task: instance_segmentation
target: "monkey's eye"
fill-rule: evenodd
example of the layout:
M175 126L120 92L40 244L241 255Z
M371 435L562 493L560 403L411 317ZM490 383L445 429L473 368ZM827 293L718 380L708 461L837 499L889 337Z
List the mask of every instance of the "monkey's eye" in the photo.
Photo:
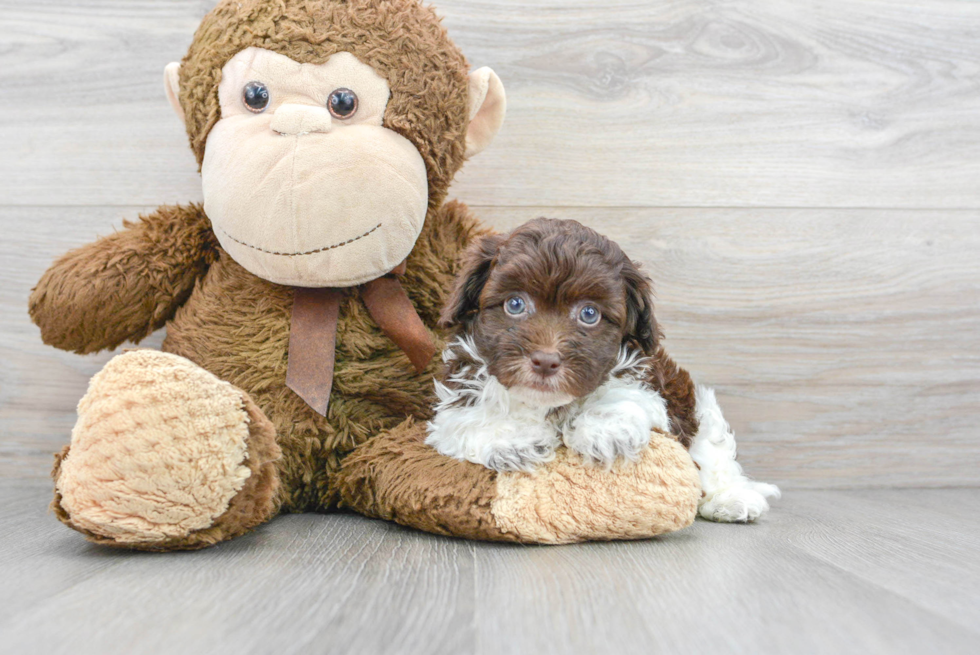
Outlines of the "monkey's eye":
M243 90L242 98L245 105L248 110L254 113L261 113L266 109L269 103L270 95L268 88L261 82L253 81L246 84Z
M358 105L358 100L357 96L352 90L345 88L339 88L331 92L327 100L327 107L332 116L338 119L348 119L356 113Z
M517 316L523 314L526 310L526 303L524 299L519 296L512 296L505 301L504 305L506 313L513 316Z
M591 305L585 305L579 312L578 320L582 323L589 326L594 325L601 319L601 313L595 306L590 304Z

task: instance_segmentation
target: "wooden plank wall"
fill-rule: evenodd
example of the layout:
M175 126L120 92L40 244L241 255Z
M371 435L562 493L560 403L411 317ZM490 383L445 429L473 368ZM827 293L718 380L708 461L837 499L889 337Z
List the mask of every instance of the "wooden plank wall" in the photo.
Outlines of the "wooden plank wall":
M648 266L658 288L658 314L675 357L714 388L740 438L740 458L753 475L791 487L977 486L980 449L980 3L949 0L711 1L445 0L438 5L450 32L474 65L492 65L508 88L509 117L494 146L466 166L452 192L501 230L538 215L576 218L607 233ZM28 291L51 259L155 205L201 199L199 177L180 125L172 115L161 88L162 67L183 55L198 21L214 2L202 0L0 0L0 75L2 98L0 181L0 476L44 476L53 450L66 441L87 380L110 355L79 357L45 348L25 315Z

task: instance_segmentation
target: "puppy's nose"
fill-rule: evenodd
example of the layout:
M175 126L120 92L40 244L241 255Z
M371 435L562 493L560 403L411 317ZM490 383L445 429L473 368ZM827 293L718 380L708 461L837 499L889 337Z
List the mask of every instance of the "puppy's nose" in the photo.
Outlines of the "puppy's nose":
M561 365L562 358L560 354L554 351L543 351L539 350L532 353L530 357L531 364L534 371L543 377L548 377L557 373Z

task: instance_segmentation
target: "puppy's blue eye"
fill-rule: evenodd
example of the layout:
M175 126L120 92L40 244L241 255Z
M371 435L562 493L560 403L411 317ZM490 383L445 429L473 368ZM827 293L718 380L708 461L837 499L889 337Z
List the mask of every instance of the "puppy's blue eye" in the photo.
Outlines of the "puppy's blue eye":
M594 325L601 319L601 313L594 305L586 305L581 310L578 318L583 324L590 325Z
M522 314L526 311L526 304L523 298L516 296L511 296L504 304L505 310L508 314L516 316Z

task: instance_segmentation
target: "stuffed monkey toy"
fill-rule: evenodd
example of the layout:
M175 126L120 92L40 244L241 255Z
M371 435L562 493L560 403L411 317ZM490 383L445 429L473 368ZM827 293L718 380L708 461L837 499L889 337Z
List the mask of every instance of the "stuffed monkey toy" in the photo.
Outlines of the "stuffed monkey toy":
M473 238L486 232L460 202L445 202L448 186L464 160L486 148L502 124L506 100L500 80L488 67L471 71L432 10L413 0L223 0L202 22L183 61L165 68L166 95L184 124L202 175L204 204L165 206L54 262L30 297L30 313L46 344L83 354L138 341L166 325L162 351L136 350L117 355L92 379L69 444L56 458L54 511L62 522L100 544L147 550L196 549L238 536L283 512L327 511L339 506L438 533L472 538L546 543L650 536L686 526L693 520L700 494L694 463L671 436L656 434L642 460L625 471L590 469L565 453L537 473L499 473L439 455L423 443L425 420L432 415L434 358L447 336L435 326L462 251Z

